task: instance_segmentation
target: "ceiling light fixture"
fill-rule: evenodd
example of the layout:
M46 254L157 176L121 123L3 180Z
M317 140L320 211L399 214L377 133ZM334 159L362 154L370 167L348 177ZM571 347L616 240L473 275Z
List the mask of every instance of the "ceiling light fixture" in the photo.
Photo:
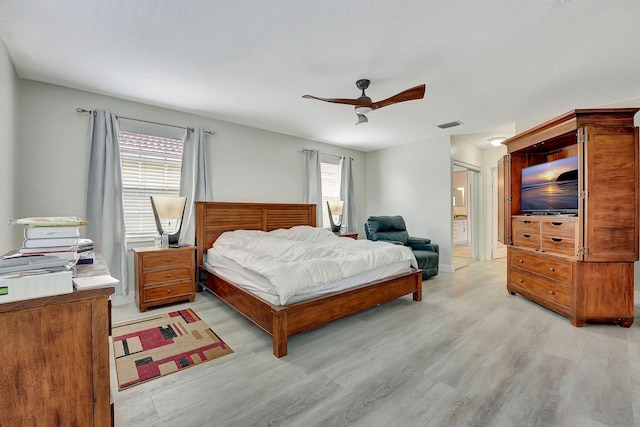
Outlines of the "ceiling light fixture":
M371 112L372 110L372 108L367 106L356 106L355 109L356 114L365 115Z
M504 137L491 137L493 138L489 138L488 140L492 145L497 147L501 145L503 141L504 141L508 138Z

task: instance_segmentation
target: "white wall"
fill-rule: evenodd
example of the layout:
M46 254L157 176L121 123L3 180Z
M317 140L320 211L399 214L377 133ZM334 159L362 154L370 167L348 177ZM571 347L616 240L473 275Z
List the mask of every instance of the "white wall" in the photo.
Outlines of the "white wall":
M217 133L213 136L206 136L214 201L303 203L303 148L319 149L322 153L349 156L355 159L353 168L358 222L366 220L365 153L357 151L190 114L34 81L19 80L19 101L17 111L17 162L20 166L15 173L16 185L3 185L3 191L17 197L16 208L13 217L72 215L85 217L85 186L87 171L89 115L75 112L76 107L91 109L105 109L124 116L178 125L199 126ZM18 247L21 242L15 239L10 248ZM131 283L133 268L129 268Z
M0 142L0 187L0 242L0 254L5 253L15 248L14 242L21 231L14 226L7 226L9 220L15 218L15 187L14 174L16 162L15 150L16 138L16 112L18 108L18 98L17 93L18 79L3 42L0 39L0 95Z
M366 153L366 165L367 196L366 215L402 215L406 222L409 233L414 236L430 238L435 243L440 244L440 271L453 271L452 256L451 149L449 136ZM364 233L362 224L358 231Z

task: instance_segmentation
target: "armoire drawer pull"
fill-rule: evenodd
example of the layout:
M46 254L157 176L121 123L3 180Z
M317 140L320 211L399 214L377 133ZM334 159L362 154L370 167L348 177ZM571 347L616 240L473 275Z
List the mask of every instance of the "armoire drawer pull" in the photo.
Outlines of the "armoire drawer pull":
M552 266L551 268L550 266L549 271L554 272L555 270Z
M524 263L524 260L523 259L519 259L518 262L520 263Z
M521 279L518 279L518 282L523 283L523 279L519 278Z
M170 278L171 276L170 272L169 274L166 275L167 278Z
M171 293L171 289L169 289L168 288L167 293Z
M553 290L550 290L549 293L550 295L554 295L555 294Z
M171 260L172 259L168 258L167 257L166 262L171 262Z
M532 236L528 234L523 234L523 237L528 239L529 238Z
M560 226L564 224L561 222L552 222L550 223L554 226Z
M563 239L559 238L551 238L552 241L557 242L557 243L562 242Z

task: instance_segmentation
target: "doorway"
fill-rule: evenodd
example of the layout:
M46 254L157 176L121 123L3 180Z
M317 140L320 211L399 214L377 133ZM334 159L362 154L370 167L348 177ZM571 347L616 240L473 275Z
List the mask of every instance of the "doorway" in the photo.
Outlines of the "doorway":
M468 165L454 161L453 170L453 198L453 265L455 270L465 267L478 260L480 248L478 233L480 221L479 210L479 192L480 174L478 170Z

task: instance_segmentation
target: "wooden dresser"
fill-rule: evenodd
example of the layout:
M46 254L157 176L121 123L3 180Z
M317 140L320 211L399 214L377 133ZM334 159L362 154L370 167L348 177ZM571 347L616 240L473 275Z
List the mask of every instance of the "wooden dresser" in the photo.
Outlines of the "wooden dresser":
M195 301L195 246L184 246L183 247L162 249L154 247L133 248L135 255L134 259L136 275L136 301L141 312L145 311L149 307L185 300Z
M0 304L0 324L2 372L0 379L0 426L112 426L112 412L110 396L109 358L110 312L109 298L114 292L114 286L78 291L68 294ZM109 273L97 252L94 264L78 265L78 277Z

